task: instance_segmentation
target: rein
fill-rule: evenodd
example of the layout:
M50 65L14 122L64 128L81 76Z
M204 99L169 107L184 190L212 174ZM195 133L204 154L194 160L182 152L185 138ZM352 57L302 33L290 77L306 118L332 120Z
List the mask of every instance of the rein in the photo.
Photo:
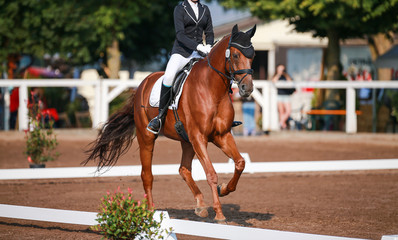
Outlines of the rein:
M229 40L228 46L225 53L225 72L229 72L229 76L212 66L210 62L210 55L207 56L208 66L209 66L215 71L219 74L223 76L227 79L234 82L238 85L240 85L243 80L248 74L252 75L253 73L253 69L245 69L235 70L233 66L231 58L230 49L231 45L235 45L241 48L248 48L252 47L252 45L248 46L243 46L237 43L235 43L231 42L232 38L232 35ZM246 74L240 81L236 80L235 75L243 74L246 73ZM229 89L229 92L232 93L231 87L226 84ZM229 64L229 69L227 69L227 61Z

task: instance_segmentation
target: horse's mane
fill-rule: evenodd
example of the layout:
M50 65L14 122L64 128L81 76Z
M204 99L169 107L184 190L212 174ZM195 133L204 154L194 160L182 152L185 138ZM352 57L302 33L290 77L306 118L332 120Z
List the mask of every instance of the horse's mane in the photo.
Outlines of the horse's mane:
M225 39L231 37L231 34L225 36L220 40L219 40L213 45L212 50L213 52L213 48L215 50L218 46L219 44L220 46L220 43L225 41Z

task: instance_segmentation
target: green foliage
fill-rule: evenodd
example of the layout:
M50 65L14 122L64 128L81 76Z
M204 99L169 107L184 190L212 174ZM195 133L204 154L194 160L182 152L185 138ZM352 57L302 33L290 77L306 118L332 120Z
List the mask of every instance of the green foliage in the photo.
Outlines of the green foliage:
M302 32L306 32L310 31L316 36L323 37L327 37L328 30L333 30L339 32L341 39L356 37L363 37L367 34L386 33L389 31L396 31L398 28L398 0L385 1L373 0L353 0L349 1L343 0L262 0L219 0L224 6L228 7L249 8L253 15L265 20L274 19L286 19L295 26L297 31Z
M109 115L111 115L122 108L126 103L132 94L130 90L126 90L118 96L113 100L110 102L109 109Z
M149 207L146 199L139 201L133 200L132 191L129 187L127 195L120 191L120 186L112 195L109 191L101 200L100 211L97 216L98 225L92 227L94 231L98 231L108 239L134 239L137 237L140 239L163 239L162 235L165 230L161 230L161 223L163 219L163 215L162 215L159 223L154 218L154 210Z
M69 96L68 91L66 88L58 87L46 87L48 88L44 88L44 97L46 100L46 104L48 108L55 108L60 112L64 112L66 107L69 103Z
M389 98L391 102L392 110L391 115L398 119L398 90L388 89L386 95L387 93L387 97Z
M125 40L120 41L120 49L126 57L133 59L140 63L145 63L154 59L158 55L167 56L171 50L175 37L174 23L173 16L174 8L180 0L171 0L167 1L161 0L152 0L150 3L150 7L144 10L147 14L141 18L139 23L132 23L124 30Z
M316 37L328 37L327 61L326 62L328 71L327 80L338 80L340 56L340 50L339 46L340 40L351 38L363 38L368 35L380 33L386 33L398 30L398 0L382 1L378 0L276 0L217 0L227 7L248 8L254 16L264 20L277 19L287 19L290 24L294 25L296 31L301 32L310 32Z
M159 0L150 1L142 0L129 1L89 0L82 1L74 0L69 1L33 0L18 0L10 1L0 0L0 48L0 62L4 62L9 54L23 53L30 54L40 58L46 53L52 54L59 53L62 57L71 56L74 63L87 63L98 59L99 54L106 51L106 47L110 45L113 40L119 40L122 52L127 52L128 56L140 62L149 60L155 54L159 54L161 49L170 49L174 38L173 9L178 0L167 1Z
M49 120L49 121L46 125L45 120L50 114L41 112L39 108L39 104L35 103L30 107L29 112L29 129L25 131L26 137L26 151L24 152L28 157L28 162L39 164L54 160L60 155L56 152L54 152L56 147L58 144L56 137L53 131L53 120Z
M2 49L0 56L0 60L4 60L8 54L19 53L31 54L40 57L47 53L53 54L57 52L64 56L69 53L73 54L75 58L81 61L89 61L90 44L96 41L96 35L91 33L90 28L93 23L91 19L83 16L88 14L87 9L90 5L85 3L89 1L66 1L56 2L49 0L38 1L32 0L18 0L16 1L0 1L0 31L0 45Z

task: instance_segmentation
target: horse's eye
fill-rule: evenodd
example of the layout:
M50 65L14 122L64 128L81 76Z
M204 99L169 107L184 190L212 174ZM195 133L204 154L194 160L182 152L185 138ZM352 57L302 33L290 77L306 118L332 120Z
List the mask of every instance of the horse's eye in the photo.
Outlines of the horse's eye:
M236 60L237 59L239 58L239 54L235 53L234 52L233 56Z

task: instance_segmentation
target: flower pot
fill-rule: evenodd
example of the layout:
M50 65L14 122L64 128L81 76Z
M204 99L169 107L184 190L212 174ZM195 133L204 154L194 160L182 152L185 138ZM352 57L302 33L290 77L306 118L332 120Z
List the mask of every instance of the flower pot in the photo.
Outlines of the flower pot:
M33 163L28 165L30 166L28 167L33 168L45 168L45 164L39 164Z

